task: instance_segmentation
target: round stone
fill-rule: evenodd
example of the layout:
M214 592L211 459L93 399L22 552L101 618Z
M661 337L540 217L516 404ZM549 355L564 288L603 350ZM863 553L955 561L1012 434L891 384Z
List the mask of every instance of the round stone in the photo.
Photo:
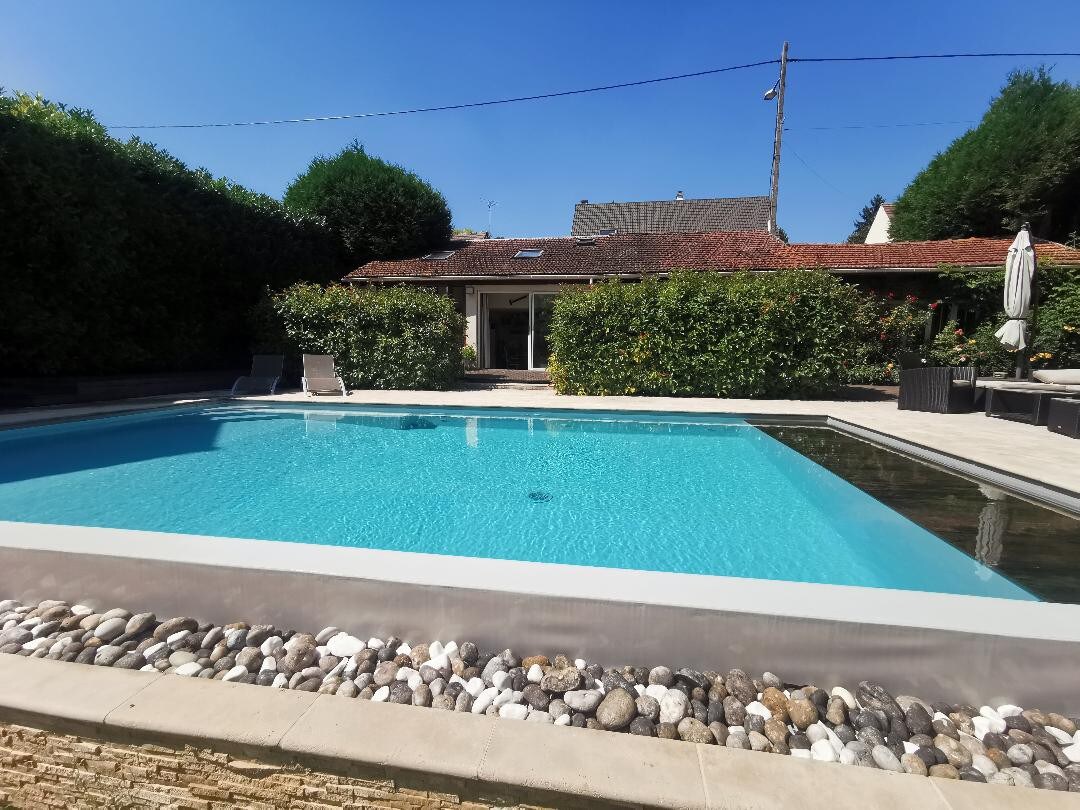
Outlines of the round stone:
M605 730L618 730L627 727L637 713L635 699L626 689L617 688L607 694L596 708L596 717ZM703 729L708 730L703 724L699 723ZM708 737L711 739L711 732Z
M952 765L947 763L945 764L937 764L929 768L929 776L933 777L951 779L959 779L960 775L958 770Z
M877 745L872 748L871 753L873 759L875 763L880 769L899 773L905 772L905 769L895 754L886 746Z
M705 744L711 744L715 741L712 733L706 725L693 717L684 717L677 725L677 731L680 739L689 742Z
M659 702L659 719L661 723L667 723L678 724L687 714L689 706L689 700L685 694L677 690L671 689L665 693Z
M647 717L642 716L638 716L631 721L629 727L629 732L634 735L651 737L656 736L656 729L653 720Z

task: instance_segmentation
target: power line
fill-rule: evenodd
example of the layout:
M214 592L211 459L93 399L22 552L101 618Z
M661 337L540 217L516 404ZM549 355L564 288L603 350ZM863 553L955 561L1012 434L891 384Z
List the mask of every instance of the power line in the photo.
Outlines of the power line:
M770 59L750 63L721 67L686 73L591 87L480 101L384 111L292 118L223 122L118 125L107 125L107 129L122 130L185 129L220 128L297 124L387 117L468 109L558 98L644 86L738 71L780 63L780 59ZM829 63L987 58L1080 57L1080 52L990 52L982 53L917 54L901 55L833 57L791 57L788 61L794 63Z
M789 145L788 149L804 167L820 180L823 184L827 186L835 192L841 195L845 195L845 193L825 177L817 171L808 163Z
M982 53L917 54L905 55L835 57L817 57L789 58L790 62L820 63L843 62L885 61L940 59L990 58L1007 57L1015 58L1052 57L1080 57L1080 52L986 52Z
M785 127L785 131L811 131L844 130L877 129L958 125L970 125L978 122L973 119L967 120L912 122L882 123L860 124L842 124L825 126Z
M296 118L237 122L143 125L109 125L107 129L151 129L233 127L307 123L395 116L466 109L548 99L628 88L718 74L780 63L778 58L751 63L716 68L681 74L593 87L482 101L388 111Z

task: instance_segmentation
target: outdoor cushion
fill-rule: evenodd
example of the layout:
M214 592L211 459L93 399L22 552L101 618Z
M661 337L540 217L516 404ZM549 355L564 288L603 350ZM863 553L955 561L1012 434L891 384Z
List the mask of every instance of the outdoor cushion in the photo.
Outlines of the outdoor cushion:
M1055 370L1038 370L1033 373L1033 377L1041 382L1046 383L1068 385L1080 385L1080 369L1057 369Z

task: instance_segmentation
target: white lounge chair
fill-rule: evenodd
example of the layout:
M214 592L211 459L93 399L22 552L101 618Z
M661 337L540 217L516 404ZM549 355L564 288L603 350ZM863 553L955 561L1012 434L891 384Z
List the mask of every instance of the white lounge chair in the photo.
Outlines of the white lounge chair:
M342 379L337 374L333 358L327 355L321 355L303 354L303 360L304 374L302 379L303 389L308 395L325 394L346 396L347 392Z
M230 395L235 396L239 394L274 394L281 377L283 366L283 355L253 355L252 366L250 375L239 377L233 385Z

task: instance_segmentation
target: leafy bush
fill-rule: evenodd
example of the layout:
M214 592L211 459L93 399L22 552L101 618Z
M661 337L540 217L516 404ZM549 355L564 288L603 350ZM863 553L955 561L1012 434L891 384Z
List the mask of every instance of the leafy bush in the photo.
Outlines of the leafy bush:
M548 368L555 389L561 393L749 397L808 397L829 393L844 383L848 366L858 357L860 334L849 314L859 306L858 290L821 271L787 271L768 274L739 273L728 276L689 272L674 273L668 281L646 280L638 284L609 283L561 291L554 302L549 340L552 350Z
M451 215L444 197L423 179L401 167L367 155L360 143L354 142L334 157L316 157L304 173L297 177L285 192L285 203L291 207L320 217L342 240L353 268L373 259L392 259L423 254L445 245L451 236Z
M982 324L969 334L959 327L955 320L949 320L932 340L928 352L929 358L935 366L974 366L982 373L1007 370L1015 365L1015 353L1007 350L994 335L997 327L990 323Z
M446 389L461 375L464 317L457 313L451 299L428 290L406 286L363 288L335 285L324 288L314 284L297 284L271 297L261 308L265 349L276 348L280 351L332 355L347 387L366 389Z
M857 384L895 384L899 382L899 360L902 353L914 351L922 346L927 320L938 305L935 301L927 305L912 294L897 300L891 292L883 296L872 294L865 295L853 314L853 320L863 338L860 344L858 356L849 369L848 381Z
M268 284L278 288L299 280L327 281L341 276L343 266L336 239L318 221L291 213L280 202L199 170L192 170L159 148L135 138L125 142L112 138L90 113L21 94L0 99L0 374L24 375L118 373L136 371L245 366L251 338L247 313Z

